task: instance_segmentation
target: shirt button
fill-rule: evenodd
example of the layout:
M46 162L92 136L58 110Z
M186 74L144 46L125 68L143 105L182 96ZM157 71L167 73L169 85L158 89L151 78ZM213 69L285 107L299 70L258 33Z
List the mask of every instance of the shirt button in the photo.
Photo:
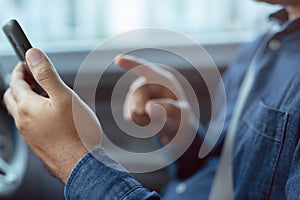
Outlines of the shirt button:
M271 40L268 45L268 46L271 50L275 50L274 51L279 49L281 46L281 42L279 40L273 39L275 40Z
M187 187L188 186L184 183L179 183L181 184L178 184L176 188L176 192L177 194L181 194L185 192Z

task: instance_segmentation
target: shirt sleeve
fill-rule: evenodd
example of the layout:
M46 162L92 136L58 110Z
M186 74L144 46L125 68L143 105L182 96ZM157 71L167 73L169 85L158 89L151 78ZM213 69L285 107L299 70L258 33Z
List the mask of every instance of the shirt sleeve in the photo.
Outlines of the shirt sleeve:
M142 186L139 182L132 177L130 173L125 170L118 162L109 157L101 147L99 147L86 154L77 164L72 171L66 183L64 190L64 195L66 199L74 200L75 199L98 199L133 200L157 200L161 199L159 195L155 192L151 192L147 189Z

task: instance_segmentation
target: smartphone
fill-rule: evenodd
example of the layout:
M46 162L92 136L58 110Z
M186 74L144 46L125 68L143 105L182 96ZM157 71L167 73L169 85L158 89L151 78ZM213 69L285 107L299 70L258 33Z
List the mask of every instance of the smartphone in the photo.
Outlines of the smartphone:
M25 79L29 84L33 90L35 92L43 96L48 96L47 94L41 86L37 83L32 74L26 62L25 55L27 50L28 50L33 47L32 46L29 41L17 20L13 19L12 19L6 23L3 27L3 30L5 34L13 48L18 58L23 64L26 70Z
M0 115L5 113L6 115L7 113L7 111L4 103L3 98L5 92L8 87L8 85L5 80L5 73L2 67L1 62L0 65Z

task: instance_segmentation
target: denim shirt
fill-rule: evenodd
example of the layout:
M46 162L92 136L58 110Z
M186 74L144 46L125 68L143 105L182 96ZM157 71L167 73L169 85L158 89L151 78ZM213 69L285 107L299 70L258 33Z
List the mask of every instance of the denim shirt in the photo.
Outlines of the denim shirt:
M240 50L234 62L224 75L223 80L225 85L227 98L227 110L225 126L220 141L209 155L202 160L197 157L205 132L203 128L199 128L198 135L193 143L183 156L178 159L170 168L170 172L173 178L171 182L166 186L161 195L165 199L208 199L211 185L218 162L223 142L239 90L240 85L251 62L258 49L262 49L258 58L257 67L258 73L242 113L235 139L233 151L233 159L234 195L235 199L300 199L300 145L299 141L300 125L300 18L287 23L287 14L284 9L271 16L281 24L280 28L264 34L252 42L243 46ZM146 189L127 172L115 170L116 166L121 167L117 162L107 156L102 148L94 149L99 159L94 158L90 152L80 160L71 173L65 186L65 199L162 199L159 195Z

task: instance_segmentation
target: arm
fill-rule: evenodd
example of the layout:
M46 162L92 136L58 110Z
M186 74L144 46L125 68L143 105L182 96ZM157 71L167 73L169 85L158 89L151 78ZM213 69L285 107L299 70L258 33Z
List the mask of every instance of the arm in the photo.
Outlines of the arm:
M192 175L201 168L208 158L212 156L219 156L221 152L222 147L227 130L229 121L234 107L234 103L238 93L238 86L242 81L246 68L238 68L243 62L243 66L248 66L252 56L253 52L249 55L248 46L242 48L239 52L233 65L237 67L231 67L226 72L221 80L225 86L227 95L225 100L221 94L222 84L217 87L213 100L216 107L215 112L215 118L210 121L210 127L220 127L225 113L225 123L218 141L210 153L204 159L199 159L198 154L201 146L208 144L203 144L206 133L206 129L194 119L193 112L185 98L178 98L183 91L179 84L172 84L177 81L175 77L168 74L169 72L161 68L157 69L153 64L149 64L145 61L134 57L121 57L116 60L116 63L123 68L130 71L136 68L140 68L138 72L131 71L139 77L132 85L124 105L124 116L129 122L144 126L150 121L150 116L152 116L151 120L155 123L161 121L164 115L155 110L153 105L158 105L164 108L167 115L167 119L164 127L160 131L158 135L160 139L160 145L167 145L177 132L176 126L181 122L186 124L185 135L197 130L196 136L189 147L176 161L173 165L169 167L169 171L172 177L182 179L186 178ZM160 79L164 79L169 85L177 86L174 88L158 87L153 83L161 83ZM181 121L178 117L182 113L186 115L185 120ZM150 70L157 76L148 76ZM187 103L180 104L182 101ZM227 105L223 104L228 101Z
M35 79L47 93L50 98L41 96L33 92L31 88L25 80L23 66L20 64L14 69L9 89L5 93L4 100L8 110L13 117L16 125L26 142L33 151L44 163L49 170L59 179L66 184L66 198L71 199L83 197L90 199L101 199L101 197L112 199L111 195L120 194L119 199L137 199L159 199L158 195L150 192L133 179L128 172L115 170L111 165L121 167L114 161L106 156L103 150L99 150L97 159L87 152L92 149L101 144L102 129L95 115L85 103L69 88L62 81L49 60L46 55L37 49L30 49L26 54L26 59L30 69ZM107 166L100 162L101 160L108 160Z
M171 176L182 179L186 178L193 174L202 167L207 158L201 160L198 155L206 133L205 129L199 122L185 95L185 91L175 77L175 76L168 71L156 65L136 57L128 56L123 56L116 59L116 64L139 77L131 86L124 104L124 117L128 122L136 124L140 126L146 126L154 132L161 126L161 122L165 120L165 124L158 131L159 140L158 143L163 146L166 145L171 145L171 151L176 160L175 164L171 165L169 169ZM177 144L172 140L176 135L180 135L180 139ZM183 129L179 130L179 124L183 124Z
M66 183L64 192L66 199L122 199L135 200L140 199L155 200L159 200L160 198L158 194L154 192L150 192L149 190L145 188L137 181L117 162L109 157L101 147L95 149L87 154L81 159L73 170L68 179Z

